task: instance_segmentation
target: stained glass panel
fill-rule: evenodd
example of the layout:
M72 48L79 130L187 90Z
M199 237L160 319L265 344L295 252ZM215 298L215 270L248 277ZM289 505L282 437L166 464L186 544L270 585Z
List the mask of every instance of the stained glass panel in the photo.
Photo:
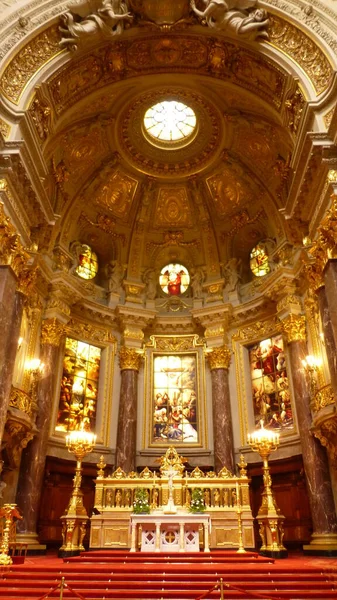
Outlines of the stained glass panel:
M78 259L78 265L75 271L81 278L89 280L94 278L98 271L98 261L97 256L88 245L83 244Z
M95 424L99 373L101 354L101 349L83 342L67 338L63 367L58 414L56 428L57 431L69 431L79 429L81 423L84 423L85 429L93 430Z
M255 344L249 348L249 354L254 410L255 425L258 425L262 419L266 428L281 430L288 430L294 427L290 393L287 372L286 357L284 351L284 343L281 335L266 339Z
M250 254L250 267L253 274L258 277L261 277L269 273L270 271L269 259L267 251L264 244L261 243L256 246L252 250Z
M161 288L165 294L177 296L185 292L189 285L190 281L190 277L187 269L183 265L171 263L162 268L159 279L159 281Z
M170 444L177 442L187 444L198 442L197 410L198 412L197 399L196 357L192 355L166 355L153 357L153 443L166 442Z

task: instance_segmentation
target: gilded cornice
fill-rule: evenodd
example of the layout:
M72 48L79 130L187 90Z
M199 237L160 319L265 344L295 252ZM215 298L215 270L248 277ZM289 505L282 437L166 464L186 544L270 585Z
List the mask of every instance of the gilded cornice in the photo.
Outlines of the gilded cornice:
M45 319L42 321L41 332L41 345L50 345L55 347L59 346L62 338L65 334L65 328L64 324L60 323L55 317L51 319Z
M288 342L291 343L297 341L306 341L306 319L305 315L298 315L290 314L281 321L282 330L287 337Z
M176 352L189 351L194 349L198 347L203 347L204 345L203 340L196 334L189 334L185 335L151 335L148 342L146 344L146 348L152 348L156 350L168 352Z
M143 356L140 352L132 348L129 348L125 346L121 346L119 353L119 364L121 370L134 370L138 372L140 369Z
M223 346L214 348L206 354L209 365L211 371L217 369L229 369L230 364L231 360L231 352L228 347L229 346L224 345Z
M80 339L88 341L92 343L105 344L112 344L116 343L116 338L112 333L110 328L100 328L94 324L80 321L79 320L71 319L65 327L65 331L68 336L74 336Z
M255 322L251 324L240 328L232 337L233 342L239 341L244 343L264 338L276 333L280 332L281 327L279 321L274 316L267 320L260 320Z

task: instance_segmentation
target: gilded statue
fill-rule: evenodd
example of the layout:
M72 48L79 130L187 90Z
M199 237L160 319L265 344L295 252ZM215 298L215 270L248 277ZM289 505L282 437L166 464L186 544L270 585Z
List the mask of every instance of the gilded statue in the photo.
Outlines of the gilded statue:
M61 48L65 47L70 50L77 50L79 43L86 42L96 38L108 39L113 36L121 34L124 29L124 25L125 21L129 21L134 17L128 12L127 3L123 0L83 0L78 3L70 4L67 12L60 16L62 24L59 29L62 35L60 43Z
M205 20L208 26L228 33L233 33L241 37L254 40L258 38L268 39L268 34L266 30L269 23L269 19L265 10L256 8L256 0L200 0L206 6L203 11L196 8L195 0L191 0L190 4L192 9L197 16Z

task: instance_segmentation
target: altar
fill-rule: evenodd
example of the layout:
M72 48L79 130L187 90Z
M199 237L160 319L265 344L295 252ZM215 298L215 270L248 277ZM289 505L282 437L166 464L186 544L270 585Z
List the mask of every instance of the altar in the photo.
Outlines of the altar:
M136 552L138 543L139 533L139 529L141 526L141 552L200 552L199 527L203 528L204 552L210 552L209 542L210 526L210 515L205 513L195 514L190 514L184 511L169 515L158 511L157 513L147 514L131 514L130 518L131 532L131 547L130 552Z

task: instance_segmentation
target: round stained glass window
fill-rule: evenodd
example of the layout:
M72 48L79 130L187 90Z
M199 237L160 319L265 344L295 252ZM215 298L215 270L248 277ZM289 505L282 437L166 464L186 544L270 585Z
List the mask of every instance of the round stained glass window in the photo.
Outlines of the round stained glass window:
M144 125L145 131L150 141L157 141L163 143L168 149L171 142L176 147L175 142L180 142L191 141L194 137L192 134L196 132L197 119L193 109L180 101L163 101L153 106L146 111L144 118Z
M91 250L90 246L83 244L80 251L78 258L78 265L75 271L81 278L88 280L93 279L96 275L98 271L98 261L96 253Z
M159 281L162 291L166 294L172 296L177 296L183 293L187 290L190 283L190 277L188 272L186 268L181 264L171 263L162 268L159 279Z

